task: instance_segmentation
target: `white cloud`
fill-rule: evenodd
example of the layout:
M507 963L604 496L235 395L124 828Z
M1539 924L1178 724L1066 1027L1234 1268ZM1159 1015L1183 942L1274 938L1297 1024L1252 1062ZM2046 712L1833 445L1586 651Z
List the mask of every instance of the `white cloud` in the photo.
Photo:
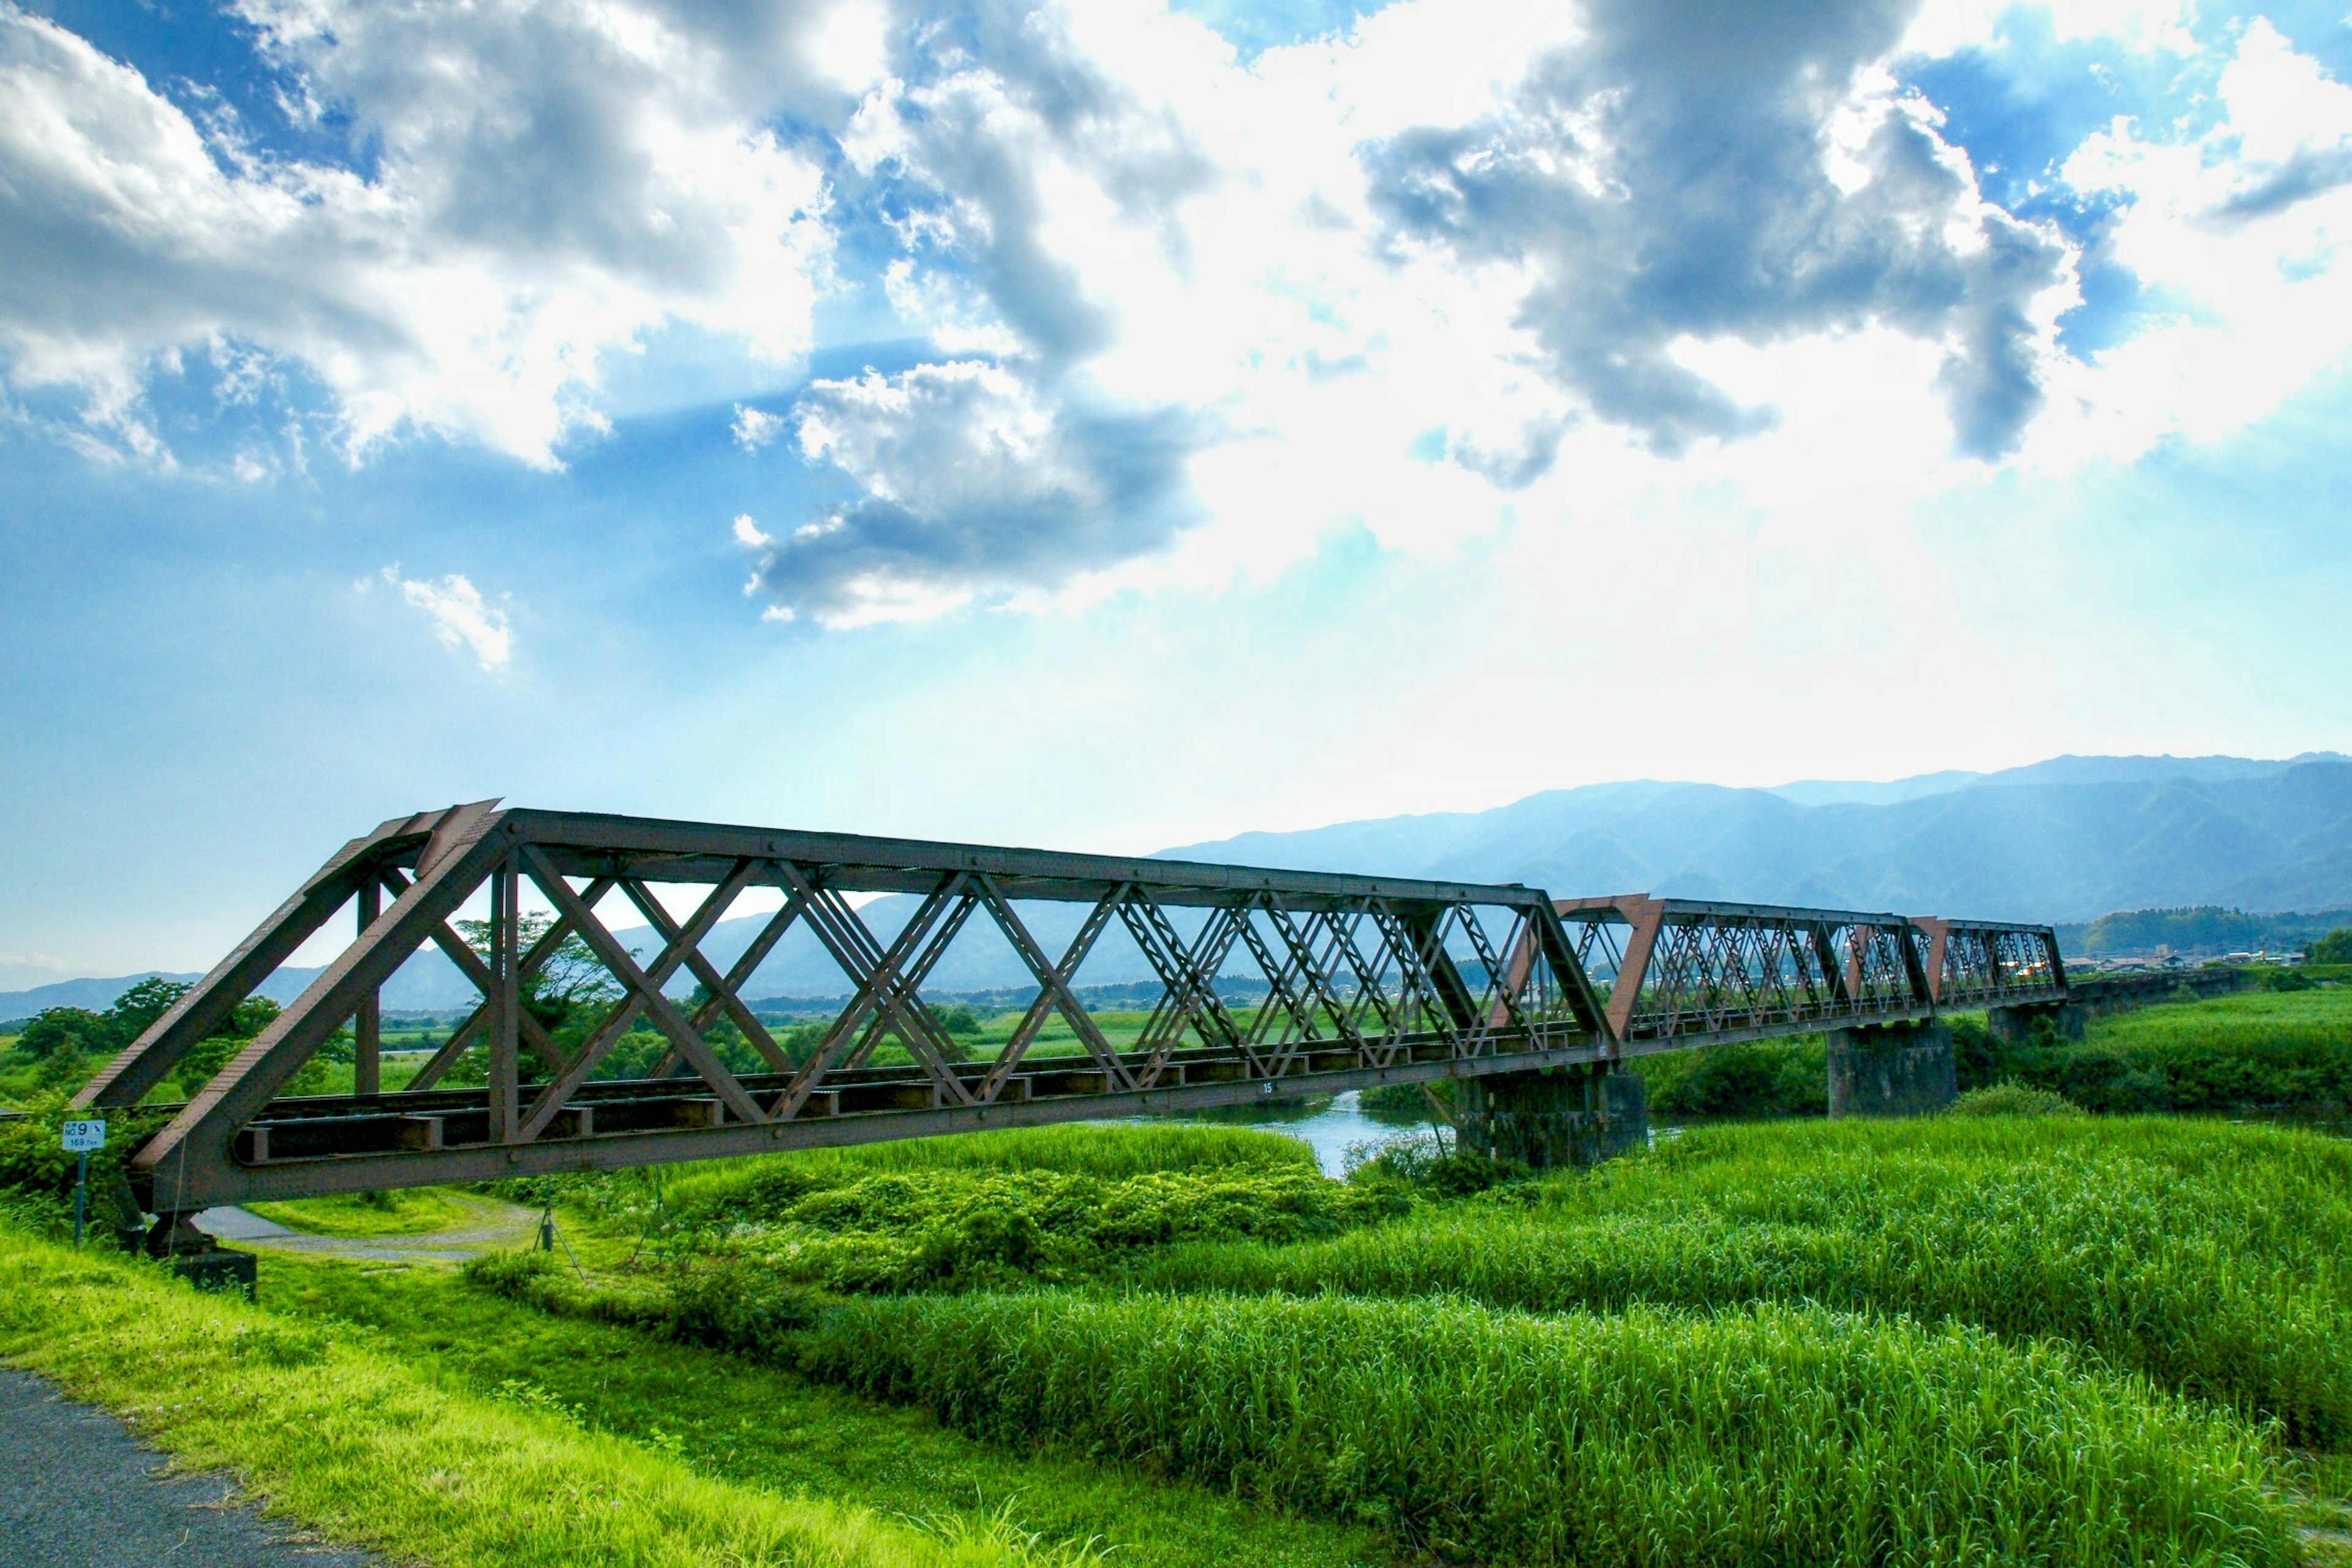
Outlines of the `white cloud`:
M506 668L512 656L512 637L507 612L488 603L467 576L452 574L435 580L404 579L397 566L386 566L381 574L384 582L395 587L406 603L425 612L444 646L455 651L469 652L486 673Z
M2220 121L2192 140L2126 120L2088 139L2064 164L2064 178L2079 191L2117 197L2126 205L2107 240L2110 258L2130 269L2154 303L2158 318L2087 365L2062 365L2051 416L2040 424L2027 455L2039 468L2063 469L2094 458L2129 461L2169 436L2211 441L2269 414L2296 390L2352 355L2352 270L2338 257L2352 230L2352 93L2259 18L2246 27L2219 80Z
M785 422L782 416L740 404L735 405L735 417L731 429L735 442L746 451L755 451L772 443L783 430Z
M226 341L299 363L331 395L342 444L356 455L405 429L463 437L548 467L569 435L598 426L599 360L670 321L728 333L772 361L803 353L825 240L819 171L762 126L794 79L797 44L788 25L748 39L650 4L490 5L459 11L368 7L329 0L257 0L246 9L268 55L352 121L353 142L374 148L373 172L263 158L243 144L230 118L199 126L140 76L53 22L0 5L0 351L10 384L78 392L90 423L139 450L143 427L125 418L144 375L177 350Z
M2076 299L2074 247L1990 204L1933 106L1896 84L1901 55L2023 35L1990 0L1728 14L1697 28L1676 5L1395 0L1340 33L1244 58L1212 28L1154 0L701 7L664 0L498 0L457 11L313 0L245 0L269 59L381 153L367 172L264 159L50 22L0 10L0 216L25 242L0 258L0 333L12 382L79 388L83 442L170 461L141 395L146 369L179 345L209 345L228 398L259 395L262 352L302 363L333 396L353 452L406 428L460 433L542 465L599 420L600 364L668 321L691 323L784 361L808 347L816 291L837 284L856 333L920 339L918 362L813 383L782 412L734 404L731 436L746 452L789 445L839 489L803 518L734 526L780 616L838 625L1266 576L1359 526L1388 548L1441 554L1515 530L1578 537L1625 505L1654 532L1717 506L1770 520L1888 518L2010 461L2055 472L2241 426L2344 356L2352 314L2334 258L2352 196L2352 95L2261 21L2234 35L2210 132L2122 122L2063 165L2074 190L2119 204L2100 251L2179 310L2086 363L2059 352L2055 321ZM2057 37L2110 35L2147 51L2194 48L2181 0L2067 0L2048 12Z

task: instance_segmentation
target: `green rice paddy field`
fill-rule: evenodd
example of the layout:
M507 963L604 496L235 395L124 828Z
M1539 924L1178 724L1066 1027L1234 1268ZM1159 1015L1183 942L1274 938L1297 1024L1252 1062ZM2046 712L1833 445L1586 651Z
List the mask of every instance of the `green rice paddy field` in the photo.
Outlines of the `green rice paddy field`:
M188 1462L217 1465L321 1533L434 1563L1857 1564L2265 1564L2352 1562L2352 1143L2308 1127L2120 1111L2089 1115L1947 1115L1905 1122L1710 1121L1597 1170L1529 1178L1455 1161L1389 1160L1328 1182L1297 1142L1243 1127L1094 1126L977 1135L560 1183L553 1194L572 1254L497 1253L463 1268L269 1253L258 1307L194 1296L142 1264L58 1245L51 1194L20 1189L0 1234L0 1356L134 1415ZM2018 1057L2009 1076L2038 1084L2118 1081L2182 1110L2258 1102L2290 1080L2324 1099L2352 1045L2352 991L2318 991L2156 1009L2104 1023L2076 1051L2120 1068ZM288 1212L306 1226L393 1237L512 1191Z

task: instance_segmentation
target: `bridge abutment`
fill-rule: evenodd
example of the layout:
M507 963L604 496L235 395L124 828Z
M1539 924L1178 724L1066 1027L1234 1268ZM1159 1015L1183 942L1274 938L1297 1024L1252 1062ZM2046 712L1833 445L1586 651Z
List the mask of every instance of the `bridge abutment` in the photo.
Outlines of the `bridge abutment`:
M1463 1079L1462 1148L1488 1157L1517 1161L1538 1169L1589 1165L1646 1145L1648 1135L1644 1086L1639 1075L1598 1064Z
M1832 1118L1853 1116L1891 1117L1924 1114L1949 1104L1957 1095L1956 1068L1949 1028L1938 1020L1832 1029L1827 1036L1828 1113Z

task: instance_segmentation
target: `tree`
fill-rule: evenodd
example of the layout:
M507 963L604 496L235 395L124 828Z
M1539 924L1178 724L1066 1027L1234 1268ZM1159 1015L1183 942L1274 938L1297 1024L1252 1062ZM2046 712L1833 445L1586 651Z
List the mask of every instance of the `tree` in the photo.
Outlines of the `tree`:
M621 995L620 986L583 937L569 933L541 965L525 977L520 988L523 1008L551 1033L577 1020L575 1016L591 1009L600 1017L605 1005ZM524 913L519 923L517 951L525 953L552 928L553 917L545 912ZM457 927L471 947L488 962L492 955L492 931L489 921L459 921Z
M107 1014L121 1044L132 1042L192 989L188 984L152 975L138 982L119 995Z
M81 1008L63 1006L45 1009L27 1024L16 1041L16 1050L25 1057L38 1060L109 1052L112 1049L113 1025L107 1016Z
M2352 963L2352 926L2336 929L2313 943L2306 951L2307 961L2316 963Z

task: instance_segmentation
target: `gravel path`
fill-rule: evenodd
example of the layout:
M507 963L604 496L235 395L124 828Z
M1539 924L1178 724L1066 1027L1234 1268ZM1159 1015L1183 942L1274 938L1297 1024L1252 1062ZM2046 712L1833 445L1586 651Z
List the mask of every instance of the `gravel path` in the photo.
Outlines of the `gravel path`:
M66 1399L44 1378L0 1366L0 1564L20 1568L382 1568L382 1560L360 1552L319 1546L234 1500L234 1487L218 1475L162 1475L167 1457L142 1445L114 1415Z
M314 1253L376 1261L458 1263L486 1251L517 1249L535 1240L539 1215L536 1210L490 1198L470 1196L458 1200L476 1212L467 1226L414 1236L348 1237L299 1232L239 1207L219 1207L201 1211L195 1217L196 1226L218 1239L239 1247Z

